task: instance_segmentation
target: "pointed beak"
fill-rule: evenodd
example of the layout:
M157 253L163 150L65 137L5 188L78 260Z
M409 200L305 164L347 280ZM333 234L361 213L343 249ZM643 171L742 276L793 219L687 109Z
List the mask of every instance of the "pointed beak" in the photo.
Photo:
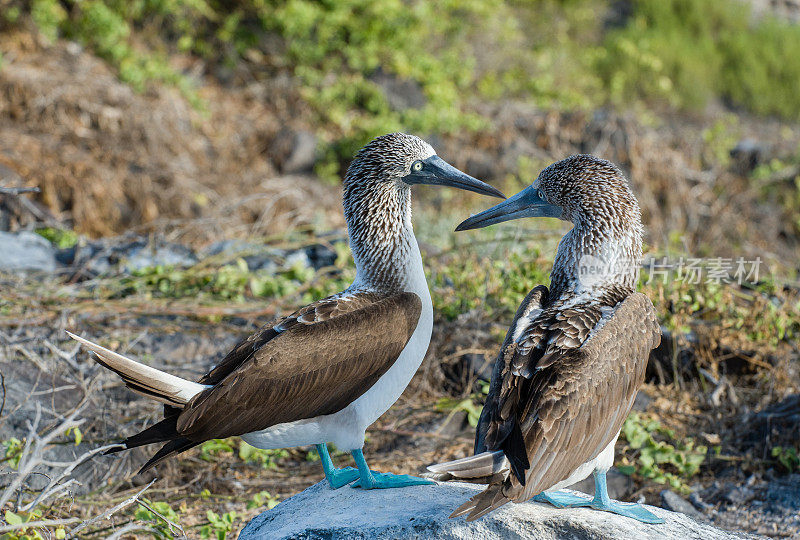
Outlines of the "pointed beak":
M501 191L483 182L460 171L439 157L435 155L422 161L423 166L421 170L413 172L402 179L408 184L440 185L452 187L495 197L506 198Z
M455 230L460 231L481 228L501 222L528 217L553 217L560 218L563 213L562 208L547 202L538 195L538 190L531 186L527 188L501 203L475 215L463 221Z

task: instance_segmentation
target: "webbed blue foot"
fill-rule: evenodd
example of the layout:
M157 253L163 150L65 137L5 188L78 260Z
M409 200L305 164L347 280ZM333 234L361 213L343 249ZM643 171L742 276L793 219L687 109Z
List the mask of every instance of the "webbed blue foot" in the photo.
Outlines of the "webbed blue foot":
M348 467L341 469L334 469L330 475L326 474L326 477L332 489L338 489L359 479L359 473L357 469L353 467Z
M557 508L562 508L574 505L581 505L581 504L589 501L590 499L562 491L555 492L543 492L533 497L532 500L537 502L548 503Z
M665 521L651 512L638 503L623 503L610 499L607 492L606 477L605 471L594 471L595 489L595 494L593 500L586 499L580 502L566 505L572 507L590 507L597 510L605 511L628 517L644 523L655 524L661 524Z
M316 447L319 453L325 475L332 489L338 489L356 480L360 477L359 471L355 468L351 467L340 469L335 468L330 457L326 444L318 444Z
M359 476L359 480L351 485L354 487L359 487L365 489L374 489L395 488L419 485L433 484L436 483L431 480L405 475L398 475L390 473L380 473L372 471L368 467L361 450L355 450L351 452L358 468Z

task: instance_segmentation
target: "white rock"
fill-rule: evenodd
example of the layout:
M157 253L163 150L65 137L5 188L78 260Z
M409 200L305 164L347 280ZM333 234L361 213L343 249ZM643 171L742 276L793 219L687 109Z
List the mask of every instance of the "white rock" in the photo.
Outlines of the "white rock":
M22 231L16 233L0 232L0 271L9 271L13 272L29 270L33 271L54 272L56 263L55 251L50 242L34 232Z
M486 540L519 538L542 539L643 539L714 540L755 537L727 532L695 521L683 514L652 507L647 508L667 521L660 525L648 525L618 515L586 509L557 509L548 505L530 502L519 504L511 503L474 522L468 523L463 518L449 519L451 511L483 488L472 484L454 483L368 491L347 486L333 491L324 480L254 518L241 532L239 540L308 539L405 539Z

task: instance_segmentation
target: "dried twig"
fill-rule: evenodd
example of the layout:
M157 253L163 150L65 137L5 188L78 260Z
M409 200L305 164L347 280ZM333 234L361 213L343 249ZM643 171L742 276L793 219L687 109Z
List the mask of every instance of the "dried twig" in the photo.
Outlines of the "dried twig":
M120 444L112 444L93 449L86 452L72 462L54 462L42 459L42 463L53 467L64 467L58 476L54 476L50 481L47 487L42 490L38 496L24 507L22 509L26 511L36 507L45 500L64 490L67 485L75 482L73 478L63 484L58 484L73 472L73 470L96 455L112 448L120 447Z
M112 534L106 537L106 540L117 540L121 538L129 533L136 532L151 532L154 530L151 528L143 525L139 523L134 522L130 523L119 529Z
M22 529L45 527L55 527L70 524L81 520L78 518L67 518L63 519L58 519L34 521L12 525L6 525L0 526L0 533L4 533Z
M157 479L154 479L135 494L112 507L106 510L100 514L84 521L80 524L68 532L67 538L73 538L76 533L93 524L103 519L111 517L115 513L136 502L142 504L139 498ZM141 524L136 526L142 528Z
M179 530L182 534L182 538L188 538L185 531L181 525L173 522L164 516L153 508L148 504L143 501L139 500L138 504L142 506L148 510L167 524L170 530L174 535L173 528Z
M0 187L0 195L10 195L17 196L21 194L28 193L36 193L40 192L40 188L36 187L20 187L16 188L6 187Z

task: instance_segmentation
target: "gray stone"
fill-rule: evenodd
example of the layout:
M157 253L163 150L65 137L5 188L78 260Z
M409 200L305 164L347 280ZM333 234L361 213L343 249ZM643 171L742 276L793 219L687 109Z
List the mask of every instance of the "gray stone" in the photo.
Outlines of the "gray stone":
M404 538L453 540L458 539L490 540L515 538L556 539L693 539L714 540L755 537L723 531L707 524L699 523L683 514L652 507L648 508L667 521L662 525L647 525L628 518L589 509L557 509L548 505L535 503L509 504L476 521L468 523L463 518L449 519L449 514L463 502L481 490L481 486L459 483L419 486L397 489L367 491L346 486L337 490L330 489L326 482L321 482L254 518L241 532L239 540L274 539L387 539Z
M724 495L725 499L731 503L736 504L744 504L752 500L755 496L755 492L751 489L745 486L732 486Z
M10 233L0 231L0 271L16 272L23 271L31 271L52 272L56 269L55 249L51 243L36 233L25 231Z
M130 272L152 267L161 266L184 268L197 264L197 259L193 252L188 248L179 244L166 243L156 246L147 246L140 249L132 250L126 259L124 266L125 271Z
M704 520L705 516L699 511L689 502L676 493L670 490L664 490L661 492L662 506L667 509L685 514L699 520Z
M296 131L293 138L291 150L288 157L282 167L283 174L294 174L312 171L318 156L318 143L317 138L311 131Z

